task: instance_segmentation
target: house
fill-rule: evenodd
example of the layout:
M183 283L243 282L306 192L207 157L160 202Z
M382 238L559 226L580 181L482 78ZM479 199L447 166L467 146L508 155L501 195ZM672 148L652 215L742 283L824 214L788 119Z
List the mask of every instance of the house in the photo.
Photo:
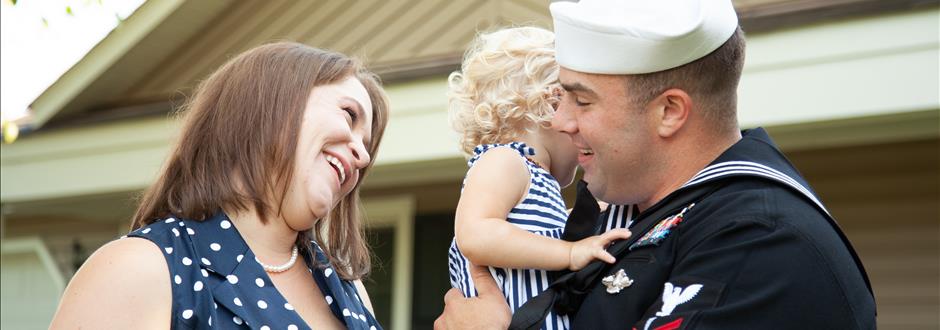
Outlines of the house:
M360 56L383 77L392 103L391 118L374 171L362 187L371 241L380 261L367 285L381 323L392 329L429 329L442 308L442 296L448 287L446 250L453 233L453 212L466 166L446 119L446 75L457 68L464 48L477 31L519 23L551 28L547 0L402 1L398 0L328 1L151 0L144 4L32 103L34 131L2 147L0 203L2 222L2 279L0 328L46 328L69 276L96 247L127 232L135 196L154 179L180 126L173 113L198 82L235 54L268 41L291 40ZM765 126L818 192L857 249L871 276L879 309L878 325L889 330L938 328L940 261L938 238L940 222L940 63L940 10L935 0L736 0L735 4L748 39L747 61L739 92L739 117L743 127Z

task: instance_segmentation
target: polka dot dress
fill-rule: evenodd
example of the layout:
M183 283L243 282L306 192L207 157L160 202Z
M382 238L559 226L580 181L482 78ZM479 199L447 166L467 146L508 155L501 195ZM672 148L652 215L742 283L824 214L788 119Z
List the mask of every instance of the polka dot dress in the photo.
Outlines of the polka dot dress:
M220 213L203 221L166 218L132 232L127 236L147 239L158 245L162 250L170 272L173 302L171 329L310 329L303 319L277 290L264 270L226 215ZM328 261L322 250L315 242L311 242L319 266L310 268L312 274L334 316L346 325L347 329L381 329L377 321L365 307L353 283L339 278ZM306 267L305 263L298 262L294 267Z

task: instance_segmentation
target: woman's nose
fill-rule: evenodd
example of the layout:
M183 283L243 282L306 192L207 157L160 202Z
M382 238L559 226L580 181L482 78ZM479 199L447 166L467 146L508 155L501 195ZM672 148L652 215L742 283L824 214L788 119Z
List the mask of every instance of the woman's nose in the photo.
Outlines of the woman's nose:
M358 142L353 142L349 145L353 158L354 166L358 169L364 168L370 164L371 160L370 156L368 152L363 144Z

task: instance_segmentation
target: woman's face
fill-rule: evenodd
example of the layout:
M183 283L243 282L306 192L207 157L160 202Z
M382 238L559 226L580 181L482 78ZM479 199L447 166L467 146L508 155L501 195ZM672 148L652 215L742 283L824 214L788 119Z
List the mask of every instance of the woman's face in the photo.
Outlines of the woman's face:
M294 175L284 201L284 212L285 220L292 229L300 231L312 228L316 220L323 218L334 206L356 186L359 179L359 170L369 165L370 159L366 146L371 144L371 134L373 110L369 95L365 88L357 78L351 76L334 84L315 87L309 96L300 127L294 167Z

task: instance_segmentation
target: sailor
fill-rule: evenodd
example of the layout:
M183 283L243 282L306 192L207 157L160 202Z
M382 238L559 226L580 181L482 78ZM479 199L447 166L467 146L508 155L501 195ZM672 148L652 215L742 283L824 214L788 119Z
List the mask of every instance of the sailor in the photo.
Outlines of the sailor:
M736 112L737 88L744 62L745 40L730 0L696 0L614 1L584 0L551 3L561 83L566 92L551 125L570 136L580 151L579 162L584 171L575 208L566 226L565 238L572 239L627 225L634 234L630 239L614 243L608 250L618 258L616 264L594 263L575 273L560 274L549 289L512 314L511 329L533 329L550 309L570 315L571 329L875 329L875 304L868 278L855 252L824 205L763 129L739 131ZM478 298L464 298L448 292L444 312L434 325L438 329L510 327L510 315L498 290L480 290ZM616 205L601 214L593 198Z

